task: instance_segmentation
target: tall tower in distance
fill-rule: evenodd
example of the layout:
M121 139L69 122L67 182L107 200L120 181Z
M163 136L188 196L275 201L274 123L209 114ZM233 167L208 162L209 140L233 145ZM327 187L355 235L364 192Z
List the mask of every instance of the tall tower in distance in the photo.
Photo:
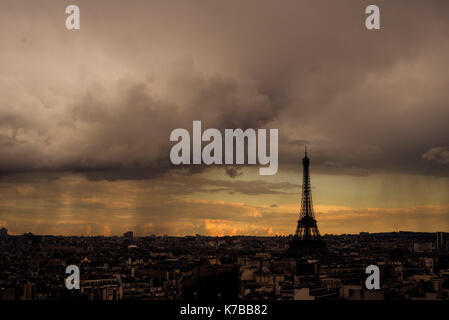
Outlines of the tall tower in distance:
M300 214L295 234L291 242L288 250L290 254L299 255L310 255L319 254L326 251L326 246L319 232L316 219L315 218L313 207L311 187L310 176L310 160L307 155L307 145L305 148L305 155L302 161L303 167L303 176L302 193Z

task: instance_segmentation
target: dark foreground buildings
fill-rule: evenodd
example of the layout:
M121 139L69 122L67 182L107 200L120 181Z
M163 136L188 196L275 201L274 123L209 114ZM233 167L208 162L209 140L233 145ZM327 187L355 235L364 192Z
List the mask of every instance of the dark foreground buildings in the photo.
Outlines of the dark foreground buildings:
M19 236L10 235L0 243L0 299L13 300L65 299L128 300L176 300L199 301L265 299L329 300L344 299L449 299L449 269L448 234L405 232L346 235L325 235L321 238L327 243L328 255L321 257L308 256L292 257L284 255L294 237L207 237L198 235L186 237L135 237L131 245L124 247L125 237L61 237L26 234ZM81 273L81 290L69 290L65 288L65 267L71 263L79 266ZM381 290L367 290L364 284L366 279L365 268L372 263L379 266L381 273Z

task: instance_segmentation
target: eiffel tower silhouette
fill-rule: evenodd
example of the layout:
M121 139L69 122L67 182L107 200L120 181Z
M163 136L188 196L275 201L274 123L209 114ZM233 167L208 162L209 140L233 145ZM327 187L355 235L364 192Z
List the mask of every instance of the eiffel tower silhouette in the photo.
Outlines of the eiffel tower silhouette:
M303 175L302 194L300 214L295 234L289 246L288 253L295 255L314 255L326 252L326 246L319 232L317 222L314 214L311 189L310 174L310 160L307 155L307 145L305 148L305 156L302 161L303 167Z

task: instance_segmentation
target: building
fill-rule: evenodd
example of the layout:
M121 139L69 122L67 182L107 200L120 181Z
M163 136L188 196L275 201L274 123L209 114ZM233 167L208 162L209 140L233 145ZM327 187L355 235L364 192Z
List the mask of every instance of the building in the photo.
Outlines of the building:
M446 250L447 248L447 238L444 232L437 232L436 235L436 250Z
M81 281L81 294L86 296L90 300L123 300L123 288L122 281L118 275L113 278L100 279L84 280Z
M127 242L129 244L133 243L133 232L131 231L129 231L123 234L123 235L125 242Z
M8 236L8 231L7 229L3 227L3 228L0 229L0 241L6 241Z

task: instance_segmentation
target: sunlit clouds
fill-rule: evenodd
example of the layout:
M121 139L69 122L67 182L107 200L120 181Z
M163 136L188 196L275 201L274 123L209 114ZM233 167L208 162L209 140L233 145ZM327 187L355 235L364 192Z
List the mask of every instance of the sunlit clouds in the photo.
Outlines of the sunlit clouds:
M230 178L220 169L215 169L208 175L198 174L191 176L174 174L148 180L119 180L113 181L101 180L91 181L79 174L60 177L56 179L38 179L34 181L1 183L0 209L2 213L2 224L7 226L14 233L34 232L48 234L93 235L118 235L128 230L134 230L137 235L166 234L179 236L188 234L219 235L287 235L293 233L299 212L300 186L289 181L300 180L299 170L283 183L266 181L243 181L244 173L240 178ZM399 177L374 190L376 177L359 177L354 181L341 175L338 182L331 177L316 175L312 181L316 181L312 190L315 202L315 214L319 222L320 230L324 233L354 233L362 231L376 232L401 229L421 231L449 228L449 206L444 204L447 188L428 190L441 195L434 198L435 205L419 204L400 199L400 195L390 197L377 201L375 207L370 201L362 200L366 196L373 197L382 189L389 190L398 185ZM401 186L402 190L409 195L419 196L419 188ZM372 186L370 191L357 191L359 182ZM344 183L346 192L337 192L339 180ZM414 177L402 177L402 181L413 181ZM329 189L319 185L327 179ZM251 192L247 192L247 184L255 185Z

